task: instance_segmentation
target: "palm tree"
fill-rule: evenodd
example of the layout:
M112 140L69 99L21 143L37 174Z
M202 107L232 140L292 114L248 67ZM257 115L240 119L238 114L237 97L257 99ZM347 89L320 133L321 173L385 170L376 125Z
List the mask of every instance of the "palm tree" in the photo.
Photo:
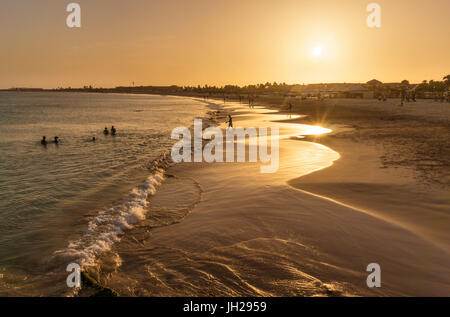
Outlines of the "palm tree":
M447 75L443 77L443 79L445 83L447 86L448 88L450 85L450 75Z
M435 85L436 87L435 82L434 80L430 80L429 83L429 87L432 92L436 91L435 90Z

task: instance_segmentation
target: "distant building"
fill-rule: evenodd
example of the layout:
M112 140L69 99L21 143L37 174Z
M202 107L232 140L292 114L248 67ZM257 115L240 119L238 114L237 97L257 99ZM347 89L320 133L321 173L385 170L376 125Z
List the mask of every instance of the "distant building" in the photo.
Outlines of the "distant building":
M374 99L374 92L364 87L360 84L347 84L335 83L333 84L314 84L303 86L295 87L291 90L290 95L305 97L315 97L319 96L326 98L353 98Z

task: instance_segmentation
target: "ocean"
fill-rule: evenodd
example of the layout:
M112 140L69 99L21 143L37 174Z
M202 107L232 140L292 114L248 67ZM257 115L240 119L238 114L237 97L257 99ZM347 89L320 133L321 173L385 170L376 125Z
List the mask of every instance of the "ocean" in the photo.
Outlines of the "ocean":
M0 295L62 295L67 289L63 282L55 285L56 279L71 261L87 266L93 265L96 256L108 250L126 229L131 227L145 217L149 195L153 194L162 179L163 174L159 166L175 141L170 139L172 129L179 126L191 126L194 118L204 116L207 108L205 103L189 98L148 95L70 93L47 92L0 92ZM104 135L103 130L114 125L117 130L117 135ZM44 135L49 142L45 147L40 141ZM56 135L60 138L58 145L51 142Z

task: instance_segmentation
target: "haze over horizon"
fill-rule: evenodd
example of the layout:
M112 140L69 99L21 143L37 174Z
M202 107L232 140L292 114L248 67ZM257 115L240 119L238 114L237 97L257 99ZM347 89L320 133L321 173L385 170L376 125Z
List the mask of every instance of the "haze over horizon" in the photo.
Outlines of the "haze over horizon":
M305 0L187 1L179 0L157 1L134 0L126 3L116 0L74 1L81 5L81 28L68 28L65 23L67 16L66 7L71 1L44 0L40 1L14 0L3 0L0 5L0 38L2 45L0 52L0 88L21 87L38 87L43 88L95 86L100 87L155 85L244 85L265 82L284 82L291 84L337 82L365 82L375 78L383 82L439 80L450 72L450 21L447 16L450 8L450 1L444 0L427 1L423 0L378 0L382 10L381 28L369 28L366 23L368 0L320 1Z

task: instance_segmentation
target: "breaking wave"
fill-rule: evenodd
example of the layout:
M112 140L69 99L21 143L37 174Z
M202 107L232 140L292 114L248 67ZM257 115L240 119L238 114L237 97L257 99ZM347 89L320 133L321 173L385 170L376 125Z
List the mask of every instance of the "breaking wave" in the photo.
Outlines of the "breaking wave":
M84 268L96 265L96 258L102 253L110 250L114 243L118 242L124 231L131 228L140 221L145 219L148 208L148 197L154 194L164 178L164 170L160 168L154 168L151 175L147 179L144 184L132 190L125 202L114 206L98 213L88 224L88 228L78 240L69 242L68 248L55 252L55 255L69 258Z

